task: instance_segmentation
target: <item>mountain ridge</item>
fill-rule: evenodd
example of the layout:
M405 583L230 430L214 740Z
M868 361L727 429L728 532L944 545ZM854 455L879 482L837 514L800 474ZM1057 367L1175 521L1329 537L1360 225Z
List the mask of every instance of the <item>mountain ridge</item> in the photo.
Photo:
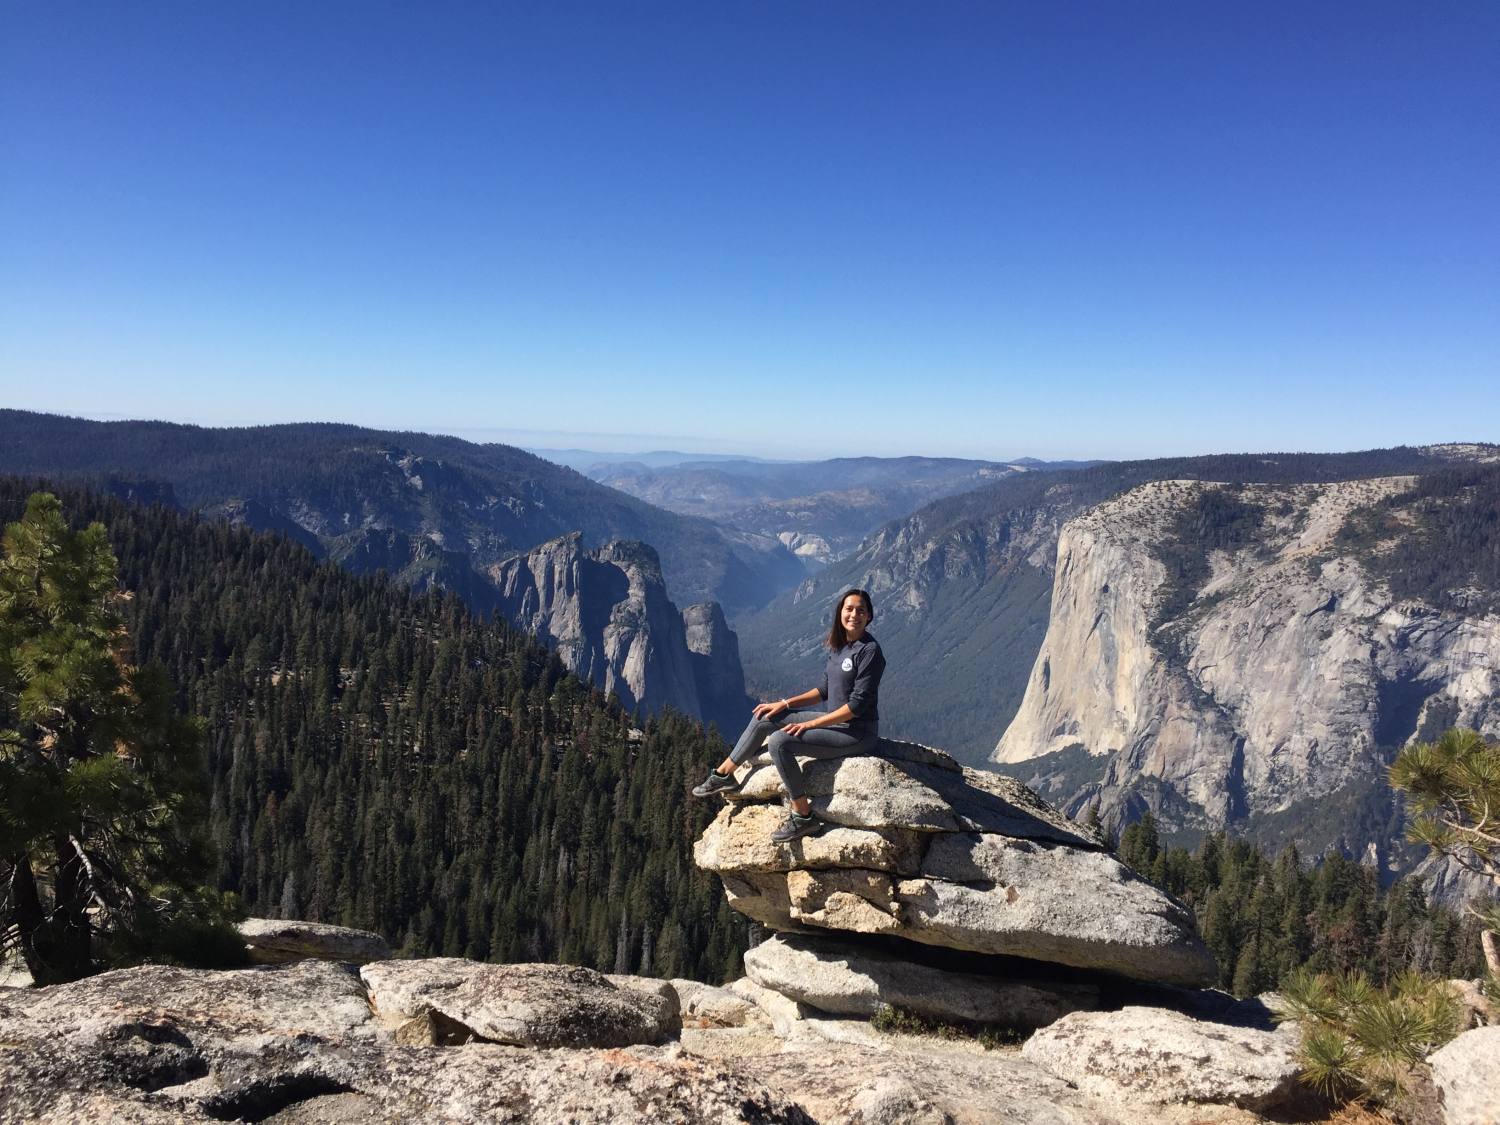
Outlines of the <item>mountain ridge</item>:
M574 529L581 531L592 547L620 538L649 541L661 552L666 579L675 596L691 601L714 599L736 607L758 604L801 574L800 565L775 539L719 530L710 521L672 514L514 447L413 432L380 431L341 423L303 423L237 428L212 428L157 421L102 422L0 409L0 472L72 480L130 477L169 484L177 503L189 510L239 503L242 520L264 519L276 531L290 520L328 551L333 539L363 529L394 530L470 556L476 571Z

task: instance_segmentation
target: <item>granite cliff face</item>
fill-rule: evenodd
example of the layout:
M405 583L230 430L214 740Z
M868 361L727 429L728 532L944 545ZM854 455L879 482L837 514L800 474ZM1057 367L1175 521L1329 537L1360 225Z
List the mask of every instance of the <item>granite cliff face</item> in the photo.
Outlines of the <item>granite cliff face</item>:
M490 568L490 577L499 594L499 610L504 616L554 649L571 672L607 691L614 691L628 710L639 705L652 712L664 706L716 723L728 733L742 724L749 708L736 641L717 603L698 604L681 613L669 599L656 552L646 544L619 540L592 551L584 549L581 535L573 532Z
M1382 768L1401 744L1457 724L1500 736L1500 616L1473 611L1473 590L1451 589L1429 600L1395 597L1379 563L1395 539L1419 527L1422 508L1404 500L1415 478L1390 477L1330 484L1233 486L1197 481L1164 481L1143 485L1068 522L1059 537L1050 622L1018 713L994 750L993 761L1037 785L1074 813L1099 799L1107 822L1135 819L1142 807L1152 807L1168 829L1281 826L1302 844L1388 858L1392 831ZM1352 519L1378 509L1383 523L1373 542L1351 535Z
M715 601L690 606L682 611L682 619L702 715L719 722L723 735L732 740L745 720L752 702L746 693L737 637L729 626L722 609Z

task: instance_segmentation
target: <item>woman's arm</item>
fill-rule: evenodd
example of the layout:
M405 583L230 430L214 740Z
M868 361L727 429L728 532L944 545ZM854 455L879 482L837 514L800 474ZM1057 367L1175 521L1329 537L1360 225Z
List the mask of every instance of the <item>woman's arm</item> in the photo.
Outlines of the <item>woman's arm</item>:
M820 701L823 697L818 689L812 689L797 695L774 701L760 703L754 709L753 714L755 718L760 719L769 718L782 713L794 710L801 706Z
M801 734L806 729L829 726L850 721L855 716L846 703L828 713L820 715L814 719L803 722L787 724L783 729L786 733L794 737Z

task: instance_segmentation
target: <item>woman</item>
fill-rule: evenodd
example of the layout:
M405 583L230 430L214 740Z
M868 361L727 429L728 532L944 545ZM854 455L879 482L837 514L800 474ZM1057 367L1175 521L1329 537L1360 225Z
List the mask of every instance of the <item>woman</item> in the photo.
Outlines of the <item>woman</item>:
M836 604L826 644L831 652L819 687L775 702L763 702L754 707L753 716L728 757L692 792L699 797L736 790L740 783L733 777L736 767L758 752L764 739L791 802L789 821L771 835L775 842L786 842L822 831L823 823L813 814L797 756L825 759L870 752L879 742L877 698L885 661L878 642L866 631L875 614L869 593L856 588L843 594ZM795 708L826 700L826 711L802 711Z

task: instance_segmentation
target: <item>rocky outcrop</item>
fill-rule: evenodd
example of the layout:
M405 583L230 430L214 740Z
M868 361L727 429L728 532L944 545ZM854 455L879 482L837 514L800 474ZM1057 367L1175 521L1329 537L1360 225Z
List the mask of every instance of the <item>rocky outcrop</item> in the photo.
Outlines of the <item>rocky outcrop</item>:
M372 1017L371 1002L384 1011L397 1005L344 968L325 961L225 972L146 967L112 972L68 985L0 993L0 1122L69 1123L84 1120L155 1122L263 1120L283 1111L301 1120L480 1122L673 1121L711 1123L734 1120L803 1123L810 1118L790 1099L734 1069L683 1054L679 1047L541 1049L477 1042L423 1050L404 1045ZM596 1002L649 995L646 989L614 988L598 974L557 966L505 966L513 971L503 988L492 967L463 962L472 969L465 975L452 963L438 966L433 979L467 978L449 990L476 1002L476 1024L492 1017L497 1030L508 1031L513 1017L549 1038L577 1043L617 1038L618 1024ZM536 1001L533 1015L517 1015L519 990L508 990L519 973ZM366 966L367 977L380 978L379 966Z
M1035 1033L1023 1047L1022 1055L1075 1087L1110 1101L1165 1104L1204 1103L1231 1105L1259 1112L1283 1112L1308 1103L1308 1088L1299 1083L1296 1056L1299 1035L1292 1024L1276 1030L1198 1021L1174 1010L1128 1007L1116 1012L1076 1012Z
M638 983L621 987L594 970L575 966L537 964L487 965L459 958L437 958L421 960L389 960L366 965L360 971L380 1023L394 1031L423 1016L436 1036L461 1042L477 1040L521 1046L556 1047L617 1047L656 1042L680 1030L679 1000L669 987L644 988Z
M371 1011L391 1013L416 998L416 1020L435 1014L426 1002L442 992L454 993L499 968L445 959L434 966L412 961L403 975L386 966L366 966L367 985L345 968L322 961L222 973L143 966L52 988L0 992L0 1121L55 1125L87 1120L151 1123L239 1120L481 1123L667 1122L708 1125L730 1122L865 1125L875 1122L1018 1122L1123 1125L1131 1115L1101 1106L1023 1058L925 1038L877 1035L859 1020L794 1020L790 1040L776 1036L765 1019L739 1009L740 1024L684 1032L681 1041L626 1047L519 1047L453 1036L407 1037L413 1019L390 1031ZM603 977L557 966L505 966L529 976L538 1003L559 1017L551 1037L586 1042L595 1023L583 996L600 991ZM686 1001L689 1008L733 1010L725 990L710 989ZM639 996L670 983L635 982ZM580 1023L570 1031L564 1010L575 1005Z
M689 1020L698 1026L723 1028L736 1027L768 1022L757 1006L727 989L681 978L675 978L669 982L679 999L681 1016L685 1025Z
M886 740L877 755L808 762L805 769L814 811L831 826L819 835L778 846L769 837L782 818L773 768L751 764L741 788L695 845L695 862L720 875L733 908L778 931L817 930L886 935L926 945L986 954L1013 956L1169 983L1199 985L1215 979L1215 963L1195 933L1191 912L1120 865L1086 830L1063 817L1014 780L962 768L938 750Z
M1098 1006L1099 988L1085 983L1038 986L1029 982L947 970L906 961L892 953L813 935L781 934L747 951L744 966L751 981L825 1013L869 1017L890 1006L921 1016L979 1024L998 1024L1027 1029L1045 1027L1071 1011Z
M1467 1030L1428 1058L1433 1081L1440 1093L1445 1125L1493 1125L1500 1120L1500 1025Z
M347 966L313 961L228 972L142 966L47 989L0 989L0 1122L57 1125L83 1121L167 1123L224 1121L439 1123L773 1123L984 1125L1130 1125L1147 1119L1168 1125L1208 1120L1245 1125L1262 1119L1243 1105L1295 1121L1294 1102L1280 1098L1280 1041L1294 1036L1263 1031L1265 1008L1215 994L1156 989L1199 1017L1153 1009L1066 1016L1020 1051L986 1048L972 1040L875 1030L865 1018L840 1017L745 978L726 989L693 982L607 976L567 965L489 965L444 957L427 961L371 963L358 975ZM842 981L820 972L822 1002L862 1004L860 991L893 967L859 949ZM621 1029L621 1016L646 1035L656 1015L669 1014L659 1042L606 1048ZM483 1028L506 1036L526 1027L525 1040L572 1046L514 1046L480 1037ZM913 975L903 987L947 989L964 983L955 972L946 978ZM1486 1090L1472 1080L1449 1099L1450 1114ZM999 994L987 979L970 1010L979 1017ZM1490 1044L1480 1042L1466 1069L1482 1075ZM756 974L782 973L768 949ZM794 952L808 941L782 937L776 943ZM679 1033L673 1016L680 1006L687 1018Z
M1165 481L1143 485L1067 523L1059 539L1051 616L1020 710L996 746L994 761L1055 790L1070 811L1100 800L1107 824L1133 818L1142 804L1153 806L1167 828L1239 826L1344 795L1351 801L1379 781L1391 748L1418 734L1457 724L1500 735L1500 618L1396 599L1358 552L1340 538L1352 513L1408 491L1412 477L1314 485L1239 487L1196 481ZM1254 531L1207 555L1182 539L1184 518L1215 511L1242 514ZM1338 845L1353 855L1390 846L1387 839L1303 837L1315 850ZM1388 518L1403 520L1399 503Z
M248 918L237 925L238 932L245 941L250 961L255 964L277 964L316 959L358 964L390 958L393 954L384 938L373 932L345 927L295 920Z
M748 707L736 642L716 603L694 606L682 615L669 599L656 552L644 543L617 541L593 551L585 550L577 533L552 540L492 568L490 576L499 593L499 610L504 616L554 649L570 671L608 692L616 693L627 710L641 706L651 712L667 706L733 731L744 722Z

